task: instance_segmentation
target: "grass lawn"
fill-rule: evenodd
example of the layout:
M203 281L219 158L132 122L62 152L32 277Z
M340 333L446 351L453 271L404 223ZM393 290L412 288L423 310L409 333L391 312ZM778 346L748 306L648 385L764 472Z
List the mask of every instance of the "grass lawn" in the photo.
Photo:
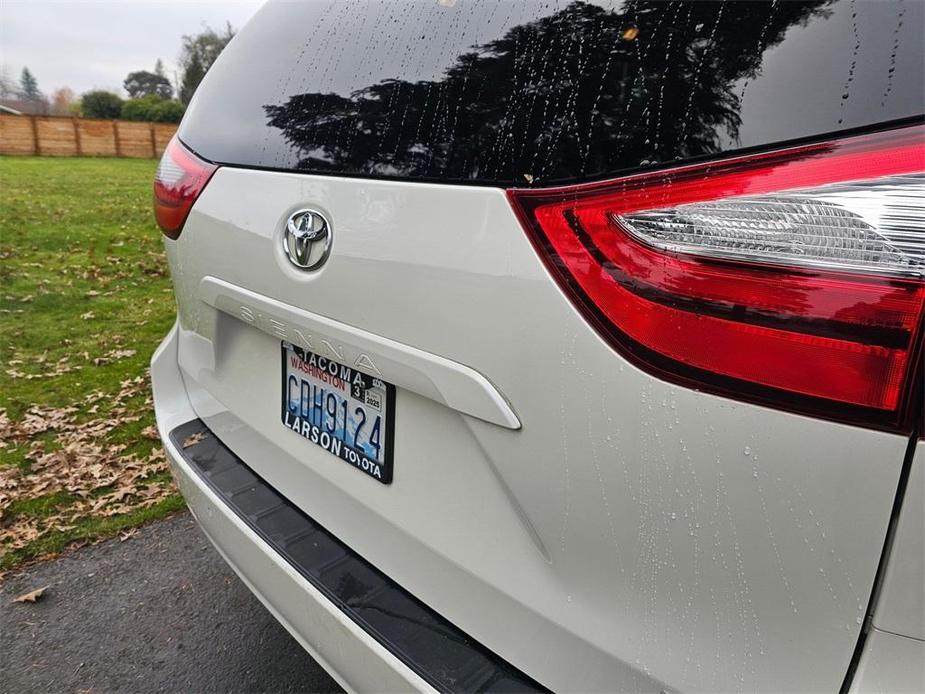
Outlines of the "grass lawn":
M153 425L147 369L151 354L174 320L175 308L159 233L152 219L151 186L155 160L68 158L0 157L0 573L34 557L56 552L76 541L89 541L114 534L181 508L183 503L173 488Z

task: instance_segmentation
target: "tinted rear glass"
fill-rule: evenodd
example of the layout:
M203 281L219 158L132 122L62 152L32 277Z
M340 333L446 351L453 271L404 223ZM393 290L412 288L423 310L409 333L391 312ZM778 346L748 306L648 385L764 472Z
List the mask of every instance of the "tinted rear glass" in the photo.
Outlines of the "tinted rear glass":
M923 114L924 3L917 0L820 0L808 2L543 2L536 0L429 0L417 2L270 2L231 43L202 83L180 131L182 139L204 157L222 163L321 173L533 186L599 178L621 171L855 129Z

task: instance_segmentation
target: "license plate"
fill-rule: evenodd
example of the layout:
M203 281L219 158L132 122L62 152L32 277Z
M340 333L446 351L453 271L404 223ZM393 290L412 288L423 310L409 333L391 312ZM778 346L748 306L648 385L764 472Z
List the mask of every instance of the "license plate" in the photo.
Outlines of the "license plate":
M286 427L384 484L392 481L392 459L395 389L394 385L284 341L281 345L282 359L282 422Z

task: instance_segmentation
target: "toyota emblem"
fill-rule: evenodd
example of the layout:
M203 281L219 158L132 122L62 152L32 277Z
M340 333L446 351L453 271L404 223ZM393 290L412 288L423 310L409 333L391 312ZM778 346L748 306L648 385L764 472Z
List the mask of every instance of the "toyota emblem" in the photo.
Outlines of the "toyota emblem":
M323 214L313 209L305 209L294 212L288 219L283 234L283 248L291 263L300 269L311 270L318 268L326 261L330 251L332 237L330 224Z

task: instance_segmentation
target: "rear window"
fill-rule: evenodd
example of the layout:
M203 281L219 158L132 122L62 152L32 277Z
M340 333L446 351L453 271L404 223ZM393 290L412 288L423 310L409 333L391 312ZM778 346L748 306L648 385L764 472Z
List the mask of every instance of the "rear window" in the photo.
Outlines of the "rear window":
M424 0L398 3L336 2L269 2L235 38L205 78L182 125L180 138L201 156L218 163L329 174L505 185L541 186L599 178L625 171L920 117L924 110L923 2L841 0L804 2L540 2L536 0Z

